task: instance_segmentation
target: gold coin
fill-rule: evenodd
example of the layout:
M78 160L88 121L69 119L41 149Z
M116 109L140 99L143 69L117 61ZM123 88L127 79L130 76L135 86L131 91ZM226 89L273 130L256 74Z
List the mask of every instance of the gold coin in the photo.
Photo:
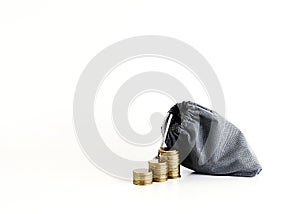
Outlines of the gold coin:
M151 170L150 173L146 174L135 174L134 172L133 176L140 177L151 177L153 173L152 172Z
M178 171L176 172L168 172L168 175L176 175L181 173Z
M177 154L180 153L176 150L170 150L160 149L160 153L163 154L167 154L168 155L173 154Z
M137 169L133 170L133 175L138 175L145 176L150 175L148 176L152 175L152 172L147 169L146 169L140 168L142 169Z
M134 177L133 180L140 181L150 181L154 178L153 177L143 178L138 178Z
M169 162L168 165L168 167L173 166L178 166L179 164L179 162Z
M166 179L168 177L167 173L166 175L158 176L154 176L153 179L158 178L162 179Z
M154 170L168 170L168 166L167 165L165 166L149 166L149 169L153 171Z
M175 168L169 168L168 171L169 172L175 171L179 171L178 167L173 167Z
M152 177L148 178L133 178L133 180L142 181L150 181L154 178Z
M154 177L153 176L149 177L138 177L134 176L133 179L134 180L150 180Z
M162 170L164 171L159 170L161 171L157 170L156 171L155 170L153 174L164 174L170 171L167 170Z
M164 182L168 180L168 178L164 179L156 178L153 180L156 182Z
M155 175L156 174L164 174L168 172L167 168L166 170L156 170L152 173Z
M168 171L164 172L166 173L157 173L153 175L155 176L166 176L168 173Z
M170 173L169 171L168 176L173 176L180 175L180 172Z
M158 159L153 159L148 162L150 164L148 165L158 166L156 165L162 166L166 166L167 164L167 162L166 161L162 161Z
M170 171L166 170L164 171L156 171L152 174L155 175L159 175L166 174Z
M180 174L180 171L174 171L176 172L172 171L174 172L170 171L169 170L168 175L173 175Z
M133 174L134 177L151 177L153 173L152 174L152 170L151 173L147 174Z
M169 168L168 167L168 171L179 171L180 170L180 166L178 164L177 166Z
M168 165L160 166L162 165L150 165L149 168L152 169L168 169Z
M170 162L168 163L168 167L169 167L172 166L170 167L175 166L179 166L179 162L178 161L176 162Z
M133 172L134 174L147 175L152 173L147 169L137 169L133 170Z
M167 157L161 157L162 162L163 161L166 161L167 163L168 159Z
M177 176L169 176L168 179L174 179L182 177L179 175Z
M149 180L133 180L133 182L138 183L149 183L153 182L153 179ZM176 176L174 175L169 175L172 176ZM169 177L169 176L168 175L168 177Z
M179 172L180 171L179 167L175 167L177 168L172 168L167 171L169 172Z
M178 160L179 159L179 155L174 156L176 155L174 155L170 156L172 155L166 157L168 158L166 159L171 160Z
M146 180L148 181L140 180L133 180L134 183L150 183L154 180Z
M179 166L179 164L175 164L177 165L169 165L168 170L175 169L173 168L178 168Z
M179 160L179 157L172 156L168 156L167 159L167 161L173 160L171 161Z
M151 182L141 182L133 181L133 184L142 186L147 185L148 185L152 184L152 180Z
M168 165L172 165L179 164L179 160L173 161L175 160L168 160Z

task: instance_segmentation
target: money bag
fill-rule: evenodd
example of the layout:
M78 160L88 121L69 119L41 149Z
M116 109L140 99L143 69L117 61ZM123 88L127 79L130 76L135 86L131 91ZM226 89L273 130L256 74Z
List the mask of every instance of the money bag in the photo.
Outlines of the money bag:
M189 101L175 104L168 112L168 115L162 125L162 134L165 135L165 142L167 149L174 149L179 151L181 165L194 171L197 173L213 175L222 175L248 177L252 177L258 174L262 169L254 153L248 144L244 135L239 129L216 112L195 103Z

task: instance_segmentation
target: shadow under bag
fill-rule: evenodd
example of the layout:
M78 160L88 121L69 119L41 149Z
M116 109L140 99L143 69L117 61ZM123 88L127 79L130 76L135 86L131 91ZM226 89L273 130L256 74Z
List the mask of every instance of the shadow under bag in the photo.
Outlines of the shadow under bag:
M179 151L181 165L195 171L197 173L216 175L224 175L250 177L257 175L262 169L254 153L249 146L244 136L240 130L217 113L195 103L189 102L183 102L175 105L169 110L169 114L163 124L162 129L162 134L166 136L165 141L167 149L175 149Z

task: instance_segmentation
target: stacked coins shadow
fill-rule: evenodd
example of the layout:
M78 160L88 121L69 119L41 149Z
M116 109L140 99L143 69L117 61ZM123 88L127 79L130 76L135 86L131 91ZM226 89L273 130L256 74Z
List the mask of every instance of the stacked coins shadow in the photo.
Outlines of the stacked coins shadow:
M176 150L166 150L165 148L161 148L160 150L161 158L162 161L166 161L168 165L168 178L172 179L181 177L180 174L180 165L179 152Z
M153 174L153 181L158 182L162 182L167 181L168 177L168 165L166 161L163 161L159 159L155 158L156 159L151 160L148 162L149 166L149 170L151 170Z
M151 171L147 169L136 169L134 170L133 171L133 184L138 185L147 185L152 184L153 179L153 175L152 171Z

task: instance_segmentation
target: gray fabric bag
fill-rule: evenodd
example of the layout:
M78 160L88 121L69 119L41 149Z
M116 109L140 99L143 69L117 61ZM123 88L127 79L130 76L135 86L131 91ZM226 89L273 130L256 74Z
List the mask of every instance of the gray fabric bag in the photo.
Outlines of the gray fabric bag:
M216 175L225 175L251 177L257 175L262 169L255 155L248 145L244 136L240 130L217 113L213 111L192 102L183 102L175 105L169 110L169 114L162 126L162 134L165 135L165 143L167 147L166 149L174 149L179 150L181 165L195 171L197 173ZM168 121L170 126L166 129Z

